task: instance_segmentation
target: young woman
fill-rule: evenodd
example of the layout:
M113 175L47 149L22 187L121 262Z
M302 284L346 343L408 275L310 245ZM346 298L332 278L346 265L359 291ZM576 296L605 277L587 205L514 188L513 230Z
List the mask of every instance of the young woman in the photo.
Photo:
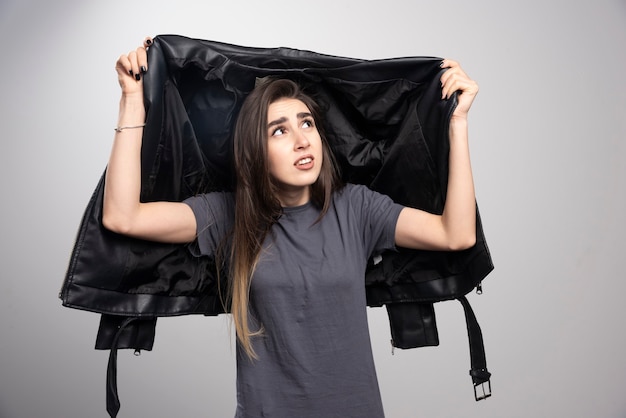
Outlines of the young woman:
M372 255L397 246L418 249L459 250L471 247L475 241L475 203L467 134L467 116L478 88L455 61L443 60L442 99L459 90L458 105L450 121L449 181L444 212L437 215L395 204L391 199L358 185L340 185L329 148L321 130L318 106L290 80L265 80L246 98L238 117L233 140L237 179L235 193L213 193L193 197L183 202L140 202L140 155L144 114L142 74L148 71L146 49L152 42L148 38L142 47L118 58L116 69L122 91L118 127L107 171L102 224L114 232L144 239L176 243L194 243L190 247L201 254L222 256L228 262L231 311L237 334L237 417L379 417L384 415L373 362L367 324L364 279L366 263Z

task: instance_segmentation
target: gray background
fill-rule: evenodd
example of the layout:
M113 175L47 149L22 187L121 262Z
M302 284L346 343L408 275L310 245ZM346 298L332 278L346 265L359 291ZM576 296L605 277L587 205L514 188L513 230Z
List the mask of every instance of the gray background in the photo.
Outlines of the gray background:
M391 352L385 310L370 309L372 336L383 399L389 417L626 417L626 365L624 248L626 103L626 4L620 0L576 1L340 1L193 2L189 1L0 1L0 37L3 46L0 85L2 150L0 154L1 225L0 336L0 418L104 417L104 388L107 353L93 350L99 315L63 308L57 298L82 212L105 166L116 122L119 91L113 67L118 56L136 46L147 34L172 33L258 47L285 46L365 59L427 54L458 59L482 88L471 114L471 144L478 198L496 269L484 283L485 295L470 297L483 329L495 396L477 404L473 399L462 309L456 301L437 305L441 347ZM136 358L128 350L120 354L119 386L122 405L120 417L229 417L234 411L234 356L226 318L189 317L159 320L155 349Z

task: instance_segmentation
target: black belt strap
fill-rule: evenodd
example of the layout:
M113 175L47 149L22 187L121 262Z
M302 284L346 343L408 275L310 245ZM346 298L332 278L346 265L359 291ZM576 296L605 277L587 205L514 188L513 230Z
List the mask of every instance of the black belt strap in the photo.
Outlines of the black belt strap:
M106 408L111 418L115 418L119 412L120 404L117 387L117 355L119 339L124 330L129 324L138 319L134 317L128 317L120 325L113 339L112 345L111 345L107 371L106 394Z
M474 392L476 401L482 400L491 396L491 387L490 378L491 374L487 369L483 339L481 330L474 313L470 305L464 295L458 298L464 309L466 320L469 341L470 353L471 369L469 373L471 375L474 386Z

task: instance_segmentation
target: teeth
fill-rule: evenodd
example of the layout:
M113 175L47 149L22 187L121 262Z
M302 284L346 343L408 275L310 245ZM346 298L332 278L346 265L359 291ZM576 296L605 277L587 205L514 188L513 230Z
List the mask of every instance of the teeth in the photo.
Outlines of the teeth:
M301 159L297 163L298 165L302 165L310 163L313 160L309 157Z

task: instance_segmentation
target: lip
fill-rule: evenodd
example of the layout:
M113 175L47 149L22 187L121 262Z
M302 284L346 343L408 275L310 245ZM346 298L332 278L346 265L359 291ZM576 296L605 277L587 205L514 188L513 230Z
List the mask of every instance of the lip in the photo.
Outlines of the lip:
M315 159L313 155L303 155L298 158L293 164L297 169L302 170L307 170L313 167L314 165ZM299 164L300 160L301 161L305 159L310 159L310 161L304 164Z

